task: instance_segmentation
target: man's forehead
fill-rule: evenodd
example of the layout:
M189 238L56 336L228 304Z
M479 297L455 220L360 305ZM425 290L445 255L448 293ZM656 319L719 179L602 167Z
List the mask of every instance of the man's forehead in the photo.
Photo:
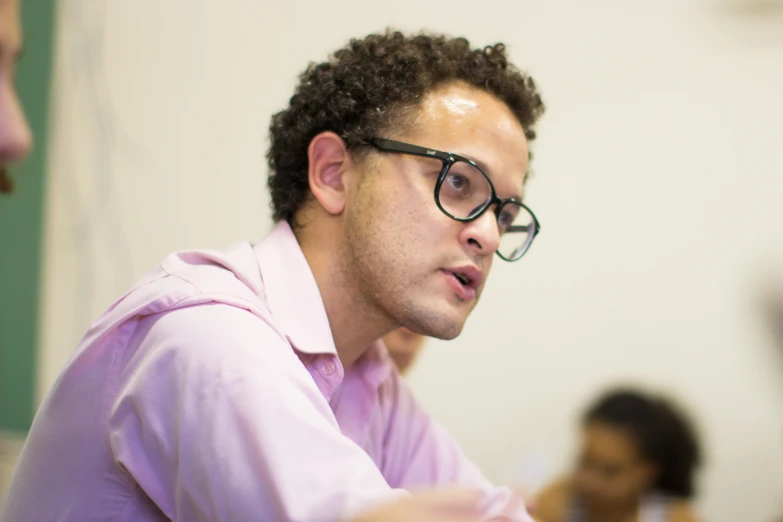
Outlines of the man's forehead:
M460 83L452 83L437 87L425 94L419 107L420 117L426 120L437 120L443 118L454 118L475 117L481 113L491 96L477 88Z
M528 145L524 130L518 120L505 104L490 94L476 88L460 84L452 84L431 91L422 101L410 136L417 144L461 155L476 162L492 179L501 197L521 197L528 166Z

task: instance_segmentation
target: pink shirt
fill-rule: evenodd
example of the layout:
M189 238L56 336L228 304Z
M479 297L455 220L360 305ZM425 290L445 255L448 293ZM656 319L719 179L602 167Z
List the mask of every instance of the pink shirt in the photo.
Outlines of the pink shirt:
M317 284L289 226L283 222L256 248L243 243L224 253L198 251L173 254L108 309L89 330L38 411L0 517L1 522L62 521L331 521L344 519L408 493L409 488L453 484L483 489L486 518L531 521L524 509L505 488L493 488L461 452L452 437L422 410L396 371L382 343L375 344L345 373L338 358Z

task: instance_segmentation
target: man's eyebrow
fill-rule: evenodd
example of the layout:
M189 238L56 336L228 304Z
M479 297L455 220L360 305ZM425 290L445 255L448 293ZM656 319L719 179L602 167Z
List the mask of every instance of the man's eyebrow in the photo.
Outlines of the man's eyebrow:
M479 159L469 155L461 154L461 156L465 158L470 160L480 167L485 173L489 175L490 174L490 170L486 164L482 161Z
M474 157L467 155L461 154L459 155L463 157L472 161L492 179L490 170L484 162ZM522 203L524 195L521 193L514 193L509 199L513 199ZM525 176L525 182L527 179L527 172ZM494 180L493 183L494 186Z

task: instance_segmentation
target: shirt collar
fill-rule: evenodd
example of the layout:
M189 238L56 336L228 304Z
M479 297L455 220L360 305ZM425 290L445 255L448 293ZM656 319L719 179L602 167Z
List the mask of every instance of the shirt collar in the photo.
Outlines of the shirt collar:
M278 326L297 350L309 354L337 354L330 326L320 291L307 261L289 224L282 220L266 238L254 247L259 264L268 306Z

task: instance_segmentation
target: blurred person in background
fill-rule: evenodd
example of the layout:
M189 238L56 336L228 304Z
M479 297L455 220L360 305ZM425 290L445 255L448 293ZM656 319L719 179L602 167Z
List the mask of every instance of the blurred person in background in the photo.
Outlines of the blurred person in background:
M343 520L388 503L365 520L429 520L427 511L459 520L494 519L529 522L525 508L509 489L494 487L464 455L455 440L418 405L383 350L381 338L399 326L446 340L458 336L479 298L495 257L514 262L525 254L539 230L538 221L523 199L535 123L545 109L533 80L510 64L503 44L474 49L467 40L436 35L408 36L391 31L354 40L322 62L307 67L287 108L272 117L269 184L277 227L259 244L242 243L225 252L197 251L174 253L105 311L85 335L38 411L0 514L0 522L43 520L227 521L232 520ZM409 493L430 487L468 488L478 494L461 503L452 497L411 497Z
M401 374L405 375L417 358L421 350L426 339L424 335L418 334L404 327L400 327L383 337L383 341L392 360Z
M538 522L688 522L698 520L690 503L695 494L694 475L701 461L699 442L688 418L667 400L630 389L618 389L603 396L587 410L582 420L581 444L575 469L571 475L545 489L532 504L531 513Z
M31 134L16 91L14 82L16 65L21 55L23 38L20 21L19 0L0 0L0 194L11 193L13 186L7 170L9 165L22 159L29 152L32 142Z
M783 279L779 276L771 279L769 283L765 285L764 291L762 296L765 314L771 328L776 341L779 360L783 361ZM783 522L783 511L780 516L774 519L774 522ZM783 439L780 444L783 445Z
M763 298L766 315L776 341L780 350L781 355L783 355L783 278L779 277L773 279L764 292Z

